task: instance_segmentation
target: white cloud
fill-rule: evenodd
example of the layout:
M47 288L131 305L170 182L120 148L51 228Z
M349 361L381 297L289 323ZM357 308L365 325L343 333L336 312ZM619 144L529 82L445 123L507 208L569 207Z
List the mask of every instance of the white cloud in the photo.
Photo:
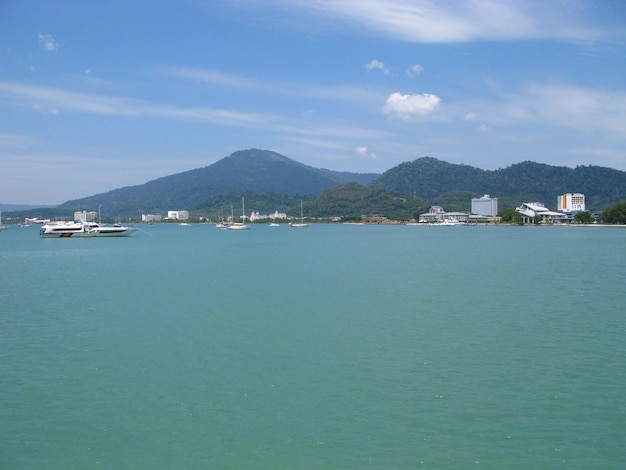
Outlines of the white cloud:
M413 75L418 75L425 69L419 64L414 64L416 65L412 65L407 72L410 76Z
M478 117L476 113L472 112L470 112L465 115L464 120L467 121L471 122L476 121Z
M612 33L605 28L587 26L589 16L585 2L546 2L542 0L526 0L520 3L507 0L477 0L455 1L420 0L320 0L305 2L293 2L340 19L385 36L412 42L429 43L446 43L482 40L504 40L538 38L554 38L567 41L596 40Z
M596 131L600 130L623 137L626 126L626 93L622 91L616 92L583 89L579 87L564 85L532 85L525 90L528 110L537 118L565 127L575 128L584 131ZM517 102L518 106L524 104Z
M58 47L57 43L51 35L40 33L38 33L38 40L41 48L45 49L44 50L52 52L57 51Z
M202 83L208 83L219 86L248 90L255 92L260 92L291 96L301 96L319 99L358 102L356 103L375 102L379 99L379 94L365 88L348 85L335 85L327 86L285 81L280 81L272 83L268 83L261 80L255 80L240 76L207 69L197 69L181 67L161 67L158 71L170 76L192 80Z
M417 121L421 121L425 119L439 107L441 100L438 96L431 94L409 94L393 93L388 98L383 110L384 113L388 118L401 120L406 122Z
M33 86L0 81L0 96L4 96L18 106L30 106L41 112L57 114L61 112L77 112L98 115L133 117L156 117L187 121L205 122L240 127L259 127L275 121L273 116L202 107L193 108L189 107L163 106L159 104L141 101L125 97L91 94L46 87Z
M583 133L597 132L623 141L626 137L623 131L626 127L626 92L589 89L566 84L532 84L516 93L511 93L499 96L496 100L483 103L480 116L488 116L489 122L496 123L500 126L509 126L521 123L574 129Z
M0 150L5 150L12 149L10 150L20 149L24 147L28 143L33 140L29 136L14 134L0 134Z
M384 63L375 59L369 63L365 66L367 70L381 70L385 75L389 75L389 70L385 65Z
M366 157L373 160L377 158L375 153L369 151L367 147L363 146L355 148L355 151L358 155Z

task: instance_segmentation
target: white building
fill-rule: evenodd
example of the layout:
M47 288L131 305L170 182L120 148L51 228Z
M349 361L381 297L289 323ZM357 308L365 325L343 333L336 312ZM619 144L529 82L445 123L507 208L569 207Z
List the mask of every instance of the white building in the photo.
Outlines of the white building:
M183 220L187 220L189 217L188 211L183 210L179 210L177 211L168 211L167 219Z
M157 222L161 221L162 217L161 215L157 214L142 214L142 222Z
M535 223L537 217L539 216L542 221L550 223L562 223L568 220L568 216L561 212L550 211L543 203L535 202L524 203L515 210L522 215L524 223Z
M485 194L485 195L479 198L472 198L471 203L471 213L491 217L497 216L498 212L498 198L492 198L489 194Z
M557 210L566 213L585 211L585 198L584 194L580 193L566 193L557 197Z
M287 214L285 213L280 213L277 211L274 213L270 215L265 214L261 214L257 211L253 211L250 216L250 220L253 221L257 220L276 219L287 219Z
M467 222L469 219L469 214L462 212L447 212L440 206L432 206L428 213L420 214L419 219L419 223L434 223L443 221L447 219L454 219L460 222Z
M89 212L83 211L78 211L74 213L74 221L81 222L79 221L94 222L96 219L97 213L94 211Z

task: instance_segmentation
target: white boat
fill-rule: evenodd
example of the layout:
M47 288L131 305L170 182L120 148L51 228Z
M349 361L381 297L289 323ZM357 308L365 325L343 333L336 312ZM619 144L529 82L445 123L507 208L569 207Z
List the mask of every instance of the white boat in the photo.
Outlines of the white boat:
M244 197L242 197L242 222L235 222L226 226L227 230L248 230L252 227L250 225L245 223L246 216L245 215L245 204Z
M82 222L48 223L44 224L40 230L40 238L76 238L99 237L128 237L138 229L133 227L123 226L117 224L113 226L103 225L93 222Z
M464 225L464 222L460 222L460 221L454 218L445 218L444 220L437 222L432 223L429 225L434 226L449 226Z
M291 223L289 225L294 228L305 228L309 226L309 224L308 223L304 223L303 210L303 203L301 199L301 214L300 221L298 224L297 222Z
M273 222L269 224L269 227L279 227L280 225L280 224Z

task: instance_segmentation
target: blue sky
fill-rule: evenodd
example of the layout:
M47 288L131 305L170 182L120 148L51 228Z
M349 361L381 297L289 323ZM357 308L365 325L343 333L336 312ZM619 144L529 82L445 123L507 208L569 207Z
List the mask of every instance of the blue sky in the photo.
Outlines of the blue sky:
M385 0L238 0L234 1L166 0L107 1L6 0L0 1L0 203L55 204L211 164L235 151L250 148L270 149L308 165L331 170L381 173L401 163L425 156L486 169L497 169L528 160L562 166L597 165L626 170L626 5L622 0Z

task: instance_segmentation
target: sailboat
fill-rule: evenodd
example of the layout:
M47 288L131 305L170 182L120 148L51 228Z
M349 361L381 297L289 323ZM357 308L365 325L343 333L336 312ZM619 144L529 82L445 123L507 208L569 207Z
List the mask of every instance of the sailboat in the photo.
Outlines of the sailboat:
M304 223L303 210L303 203L301 199L301 214L300 221L299 223L295 222L294 223L290 223L290 226L294 228L304 228L309 226L309 224L308 223Z
M242 222L235 222L231 224L229 224L226 228L229 230L248 230L251 228L250 224L245 224L245 204L244 197L242 197Z

